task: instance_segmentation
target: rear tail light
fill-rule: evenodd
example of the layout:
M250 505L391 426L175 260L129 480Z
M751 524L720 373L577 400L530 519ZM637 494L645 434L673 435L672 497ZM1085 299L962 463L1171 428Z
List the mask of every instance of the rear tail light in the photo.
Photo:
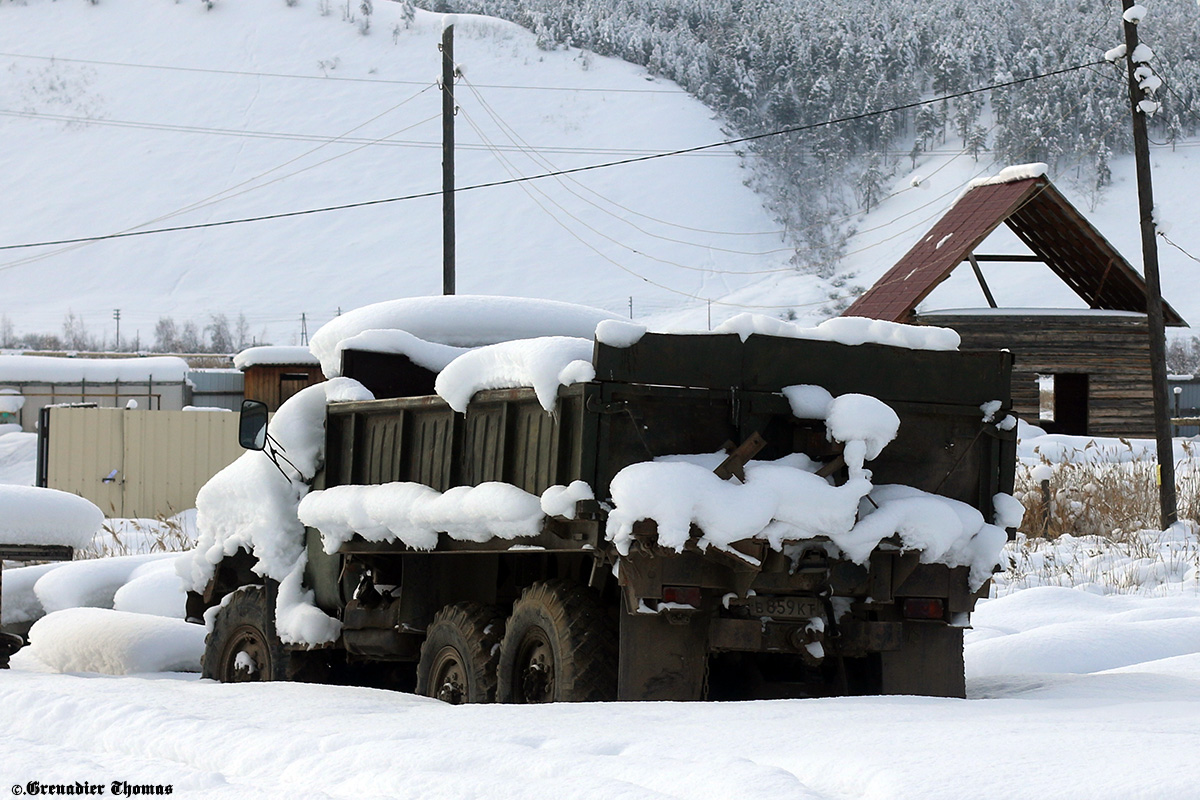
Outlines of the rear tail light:
M699 587L672 586L664 586L662 589L662 601L670 603L675 603L688 605L699 607L701 603L701 591Z
M937 598L908 598L903 600L903 616L908 619L941 620L945 617L944 600Z

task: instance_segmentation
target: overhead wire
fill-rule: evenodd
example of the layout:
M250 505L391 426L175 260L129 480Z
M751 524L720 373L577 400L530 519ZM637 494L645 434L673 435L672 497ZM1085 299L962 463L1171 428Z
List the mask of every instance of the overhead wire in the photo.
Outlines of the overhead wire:
M795 248L785 247L762 251L745 251L679 239L651 232L632 222L612 212L574 190L559 176L554 180L568 193L601 212L649 237L677 244L701 248L711 251L740 255L761 256L793 251ZM526 155L541 168L556 171L558 167L532 148L517 132L500 117L481 94L463 78L484 110L510 140L522 147L521 152ZM615 205L620 205L596 192L591 193ZM581 186L580 182L568 176L567 180ZM691 268L684 265L663 261L684 268ZM776 235L784 231L773 231Z
M310 75L226 69L143 64L126 62L0 52L0 57L14 58L93 65L207 74L213 74L250 77L375 84L423 86L431 82L426 80L392 79L321 75ZM491 84L480 84L486 88L524 90L641 94L687 94L683 89L643 89L604 87L573 87Z
M405 106L437 85L431 82L423 88L381 112L348 130L343 135L324 142L273 167L210 196L127 229L120 233L128 233L153 224L248 193L354 153L363 148L358 147L268 182L239 192L234 192L317 152ZM76 249L101 240L89 240L76 243L69 247L49 253L45 253L0 265L0 271L9 269ZM394 136L430 121L424 120L389 134Z
M561 170L555 172L482 183L456 188L456 192L469 191L515 184L548 178L634 164L692 153L845 123L996 89L1003 88L1080 70L1102 62L1092 62L999 83L893 107L766 132L664 152L627 158ZM272 220L414 200L438 195L438 190L379 199L190 225L85 237L66 238L52 241L34 242L11 245L0 245L0 250L12 250L136 236L216 227Z

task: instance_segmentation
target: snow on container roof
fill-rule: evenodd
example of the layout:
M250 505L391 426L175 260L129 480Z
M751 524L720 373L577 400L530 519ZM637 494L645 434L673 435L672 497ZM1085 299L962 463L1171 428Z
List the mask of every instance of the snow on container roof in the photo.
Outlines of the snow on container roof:
M0 383L79 383L85 381L91 383L126 382L183 383L189 368L187 362L181 358L168 356L106 359L16 355L0 357Z
M531 298L461 295L406 298L369 305L339 316L320 328L311 339L311 352L319 358L325 375L331 377L340 374L339 342L368 330L403 330L424 341L461 347L471 347L545 336L571 336L592 339L599 321L619 318L608 312L580 305Z
M259 346L246 349L238 353L234 358L234 366L239 370L244 370L250 367L264 365L291 366L314 366L320 363L317 357L312 353L308 347L300 346Z
M100 509L88 500L69 493L53 489L5 484L0 484L0 508L4 509L0 517L0 544L21 545L60 545L74 547L86 546L104 522L104 516Z

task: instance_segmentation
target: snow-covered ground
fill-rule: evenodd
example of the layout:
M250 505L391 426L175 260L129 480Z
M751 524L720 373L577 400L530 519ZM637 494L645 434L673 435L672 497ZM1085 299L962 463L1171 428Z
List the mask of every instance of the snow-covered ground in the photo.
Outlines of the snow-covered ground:
M967 636L968 700L889 697L709 704L664 703L530 706L447 706L437 701L378 690L290 684L221 685L181 672L126 676L48 673L28 649L14 657L14 669L0 673L0 785L85 782L171 785L175 796L202 798L590 798L718 800L843 799L1076 798L1087 800L1196 797L1194 766L1200 747L1200 603L1194 595L1163 598L1101 597L1069 589L1046 587L983 603Z

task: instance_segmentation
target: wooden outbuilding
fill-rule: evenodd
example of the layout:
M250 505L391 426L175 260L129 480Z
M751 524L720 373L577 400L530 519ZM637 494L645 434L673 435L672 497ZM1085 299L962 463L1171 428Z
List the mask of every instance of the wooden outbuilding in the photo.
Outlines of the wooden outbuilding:
M264 346L245 349L234 358L234 365L244 373L243 397L264 402L270 411L276 411L283 402L301 390L325 380L319 361L306 347L294 346Z
M1013 409L1024 419L1054 432L1108 436L1154 437L1154 422L1144 279L1121 255L1044 176L1019 171L1014 178L999 177L974 184L890 271L845 311L844 315L953 328L962 336L962 349L1008 349L1014 354ZM979 265L985 262L1004 263L1035 262L1044 264L1087 304L1088 309L998 309ZM917 307L957 266L971 264L990 308L918 313ZM984 255L975 249L1003 223L1032 251L1027 255ZM1187 325L1176 311L1164 303L1166 325Z

